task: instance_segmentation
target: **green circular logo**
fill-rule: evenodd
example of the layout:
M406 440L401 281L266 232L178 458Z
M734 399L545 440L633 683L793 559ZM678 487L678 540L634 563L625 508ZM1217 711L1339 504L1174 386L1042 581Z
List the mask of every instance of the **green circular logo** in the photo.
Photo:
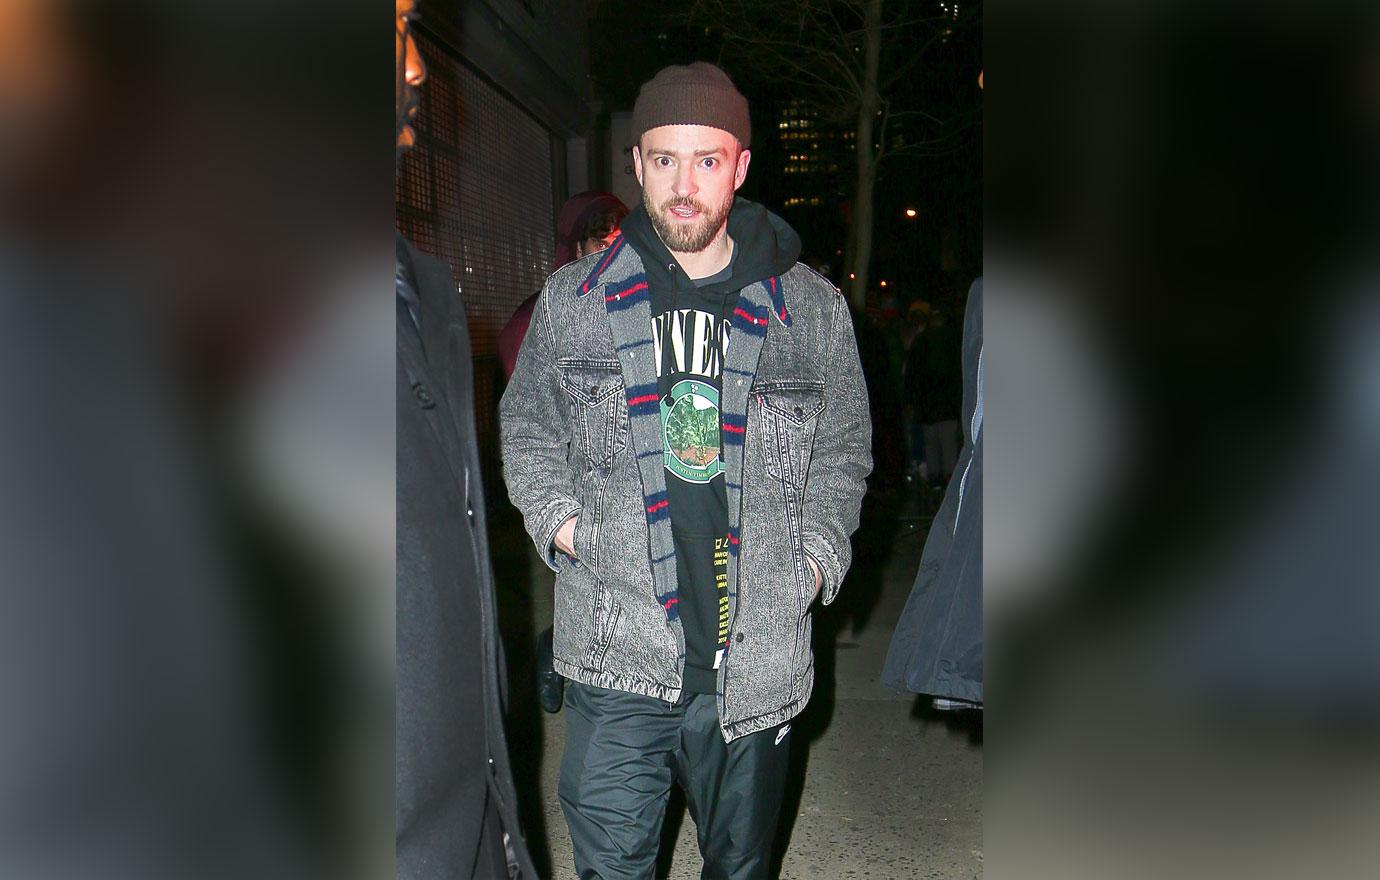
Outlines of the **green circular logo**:
M708 384L693 380L682 380L674 385L669 396L661 400L661 417L665 468L687 482L706 483L723 471L721 452L720 396L717 390Z

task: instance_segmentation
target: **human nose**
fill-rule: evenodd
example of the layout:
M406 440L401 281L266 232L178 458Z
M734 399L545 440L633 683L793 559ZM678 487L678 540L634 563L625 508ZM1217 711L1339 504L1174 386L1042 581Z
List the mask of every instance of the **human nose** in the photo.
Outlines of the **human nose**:
M691 198L698 190L697 184L694 178L694 166L689 164L681 164L677 170L674 182L674 193L679 198Z
M410 33L407 37L407 46L405 74L407 83L414 87L420 87L425 81L427 74L426 67L414 37Z

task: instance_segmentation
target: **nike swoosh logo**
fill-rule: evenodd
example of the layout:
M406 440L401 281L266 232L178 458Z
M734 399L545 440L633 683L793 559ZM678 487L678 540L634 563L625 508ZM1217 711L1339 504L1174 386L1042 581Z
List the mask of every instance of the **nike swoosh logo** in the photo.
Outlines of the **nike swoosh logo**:
M790 731L790 725L788 724L780 729L777 734L774 745L779 745Z

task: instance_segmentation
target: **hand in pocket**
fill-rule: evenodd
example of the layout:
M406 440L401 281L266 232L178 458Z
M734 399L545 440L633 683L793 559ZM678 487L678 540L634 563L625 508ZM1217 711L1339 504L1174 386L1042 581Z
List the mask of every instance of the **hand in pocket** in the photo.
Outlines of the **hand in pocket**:
M560 526L555 534L553 541L555 549L573 559L578 559L573 543L575 530L578 518L578 514L569 518Z
M811 602L818 597L823 585L823 577L819 565L814 558L807 554L806 558L814 578L814 591L811 597Z

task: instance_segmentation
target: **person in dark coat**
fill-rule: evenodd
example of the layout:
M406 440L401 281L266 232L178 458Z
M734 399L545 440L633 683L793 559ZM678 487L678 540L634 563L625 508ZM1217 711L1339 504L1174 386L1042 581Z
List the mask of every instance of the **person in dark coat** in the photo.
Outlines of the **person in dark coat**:
M982 278L977 279L969 292L962 347L964 444L940 508L930 528L912 593L897 624L882 674L882 683L894 689L929 695L947 701L980 706L983 701L982 532Z
M449 268L400 238L397 245L396 532L395 778L395 877L400 878L473 878L477 880L537 876L519 830L514 789L502 721L501 659L473 410L473 373L465 313ZM425 70L409 31L414 0L397 0L397 143L402 150L416 142L410 123Z

